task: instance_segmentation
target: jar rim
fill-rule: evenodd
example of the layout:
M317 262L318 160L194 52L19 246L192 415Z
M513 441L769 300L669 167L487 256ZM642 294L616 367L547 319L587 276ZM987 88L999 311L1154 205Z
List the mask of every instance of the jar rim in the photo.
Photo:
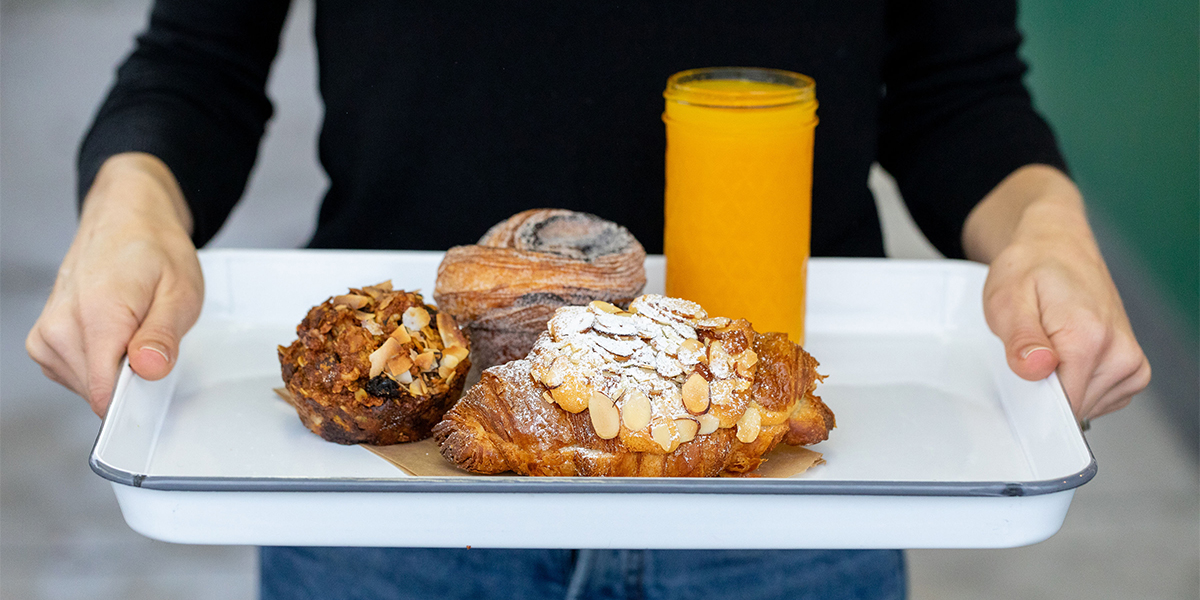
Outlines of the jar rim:
M787 70L752 67L707 67L682 71L669 77L664 95L667 100L710 107L731 108L752 108L773 107L815 101L815 81L810 77ZM697 84L711 81L747 81L774 84L779 87L773 89L739 90L713 88Z

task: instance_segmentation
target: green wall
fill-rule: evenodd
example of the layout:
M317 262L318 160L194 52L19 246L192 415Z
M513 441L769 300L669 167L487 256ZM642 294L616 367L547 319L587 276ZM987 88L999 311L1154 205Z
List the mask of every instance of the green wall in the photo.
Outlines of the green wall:
M1195 341L1200 324L1200 154L1200 38L1197 0L1151 0L1139 2L1109 0L1022 0L1020 24L1027 37L1023 53L1032 67L1027 79L1037 105L1055 128L1073 173L1087 199L1094 219L1108 226L1150 271L1151 278L1190 325L1190 338Z

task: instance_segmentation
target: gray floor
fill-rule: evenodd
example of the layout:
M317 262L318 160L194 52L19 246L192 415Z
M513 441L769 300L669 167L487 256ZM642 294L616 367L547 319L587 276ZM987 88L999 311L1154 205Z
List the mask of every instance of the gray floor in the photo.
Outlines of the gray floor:
M26 1L0 3L0 386L0 599L234 599L255 597L256 558L252 548L184 546L146 540L126 527L107 483L90 472L85 461L99 423L82 401L45 380L23 351L22 340L44 300L74 229L72 155L90 115L146 12L146 0ZM1096 422L1088 437L1101 469L1096 479L1078 491L1063 529L1048 541L1025 549L909 552L912 597L917 600L949 598L1139 598L1194 599L1200 596L1200 512L1195 443L1186 431L1196 429L1194 381L1165 387L1157 382L1127 410ZM324 182L315 162L313 150L320 110L315 92L312 46L307 36L312 7L303 0L296 5L270 87L278 109L246 200L214 244L232 247L299 246L307 236ZM927 257L930 251L905 225L883 174L876 175L893 255ZM1165 364L1182 363L1181 371L1194 370L1194 349L1179 350L1162 324L1142 343ZM1128 304L1157 305L1136 284L1124 290ZM1126 260L1119 249L1105 248L1111 262Z

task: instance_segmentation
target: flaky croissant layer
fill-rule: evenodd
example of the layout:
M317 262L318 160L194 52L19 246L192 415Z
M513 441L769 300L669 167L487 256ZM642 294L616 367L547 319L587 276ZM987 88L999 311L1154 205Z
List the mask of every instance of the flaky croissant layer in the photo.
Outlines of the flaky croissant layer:
M813 392L819 380L816 360L781 333L758 334L747 321L708 317L697 304L649 294L633 300L628 311L603 302L559 309L527 358L490 368L433 430L443 455L462 469L478 473L516 472L521 474L559 476L707 476L753 471L780 441L796 446L825 440L836 422L832 413Z

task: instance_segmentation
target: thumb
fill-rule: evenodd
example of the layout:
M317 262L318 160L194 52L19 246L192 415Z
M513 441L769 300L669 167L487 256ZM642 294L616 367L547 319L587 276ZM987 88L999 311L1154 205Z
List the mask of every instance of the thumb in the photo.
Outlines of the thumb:
M127 353L132 370L144 379L157 380L169 374L178 358L180 340L197 319L200 309L201 300L188 292L167 292L156 297L142 322L127 346Z
M1008 364L1014 373L1026 380L1035 381L1048 377L1059 366L1059 356L1043 327L1040 310L1035 297L1018 298L1010 296L990 298L984 305L988 323L1004 344Z

